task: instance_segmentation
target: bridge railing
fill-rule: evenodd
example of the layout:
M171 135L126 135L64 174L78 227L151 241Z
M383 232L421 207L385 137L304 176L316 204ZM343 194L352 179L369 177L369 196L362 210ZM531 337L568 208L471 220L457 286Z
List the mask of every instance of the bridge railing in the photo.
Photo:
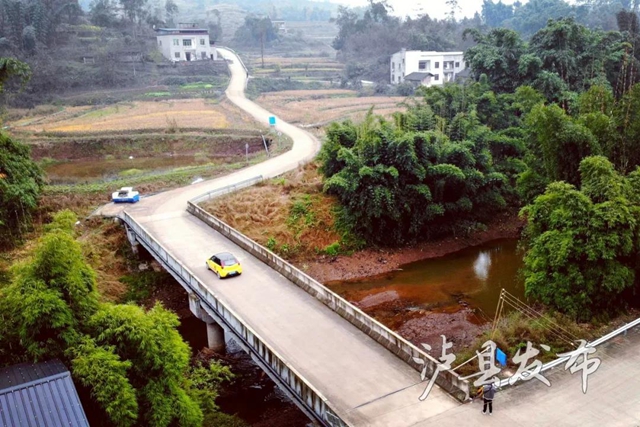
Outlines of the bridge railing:
M135 234L138 240L168 271L173 276L184 284L197 295L201 302L211 309L224 324L223 326L238 338L244 345L248 347L253 357L257 357L263 366L271 372L282 386L318 420L325 426L336 427L346 427L351 426L339 417L323 395L312 386L310 382L306 379L292 367L272 348L236 313L222 302L213 290L207 287L184 265L149 234L146 229L132 218L127 212L122 212L122 218L127 225ZM238 183L235 187L247 184Z
M200 219L211 227L272 268L317 299L365 333L417 370L427 369L427 377L432 377L440 363L430 355L405 339L365 313L308 275L264 247L209 213L198 205L199 203L256 183L262 180L262 175L233 186L221 188L188 201L187 211ZM452 370L444 370L439 372L435 383L462 402L469 399L469 383ZM415 359L422 360L424 364L418 363Z

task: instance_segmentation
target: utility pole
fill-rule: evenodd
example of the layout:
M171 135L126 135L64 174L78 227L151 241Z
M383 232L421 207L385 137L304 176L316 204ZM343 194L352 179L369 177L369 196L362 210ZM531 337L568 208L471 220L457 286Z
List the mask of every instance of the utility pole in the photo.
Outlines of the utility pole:
M264 41L266 30L264 23L261 26L261 56L262 66L263 70L265 68L264 59Z

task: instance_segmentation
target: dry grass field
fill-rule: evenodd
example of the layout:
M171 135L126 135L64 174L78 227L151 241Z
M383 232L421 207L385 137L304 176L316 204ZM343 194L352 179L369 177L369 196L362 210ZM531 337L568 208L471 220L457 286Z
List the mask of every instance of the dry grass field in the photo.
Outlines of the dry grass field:
M313 90L272 92L263 94L256 101L283 119L295 124L306 125L327 124L332 121L347 119L358 121L364 117L371 107L374 107L374 113L386 116L405 109L401 104L407 98L378 96L374 97L358 97L355 91L339 89L331 89L327 90Z
M79 109L75 107L68 107L69 113L59 113L38 119L33 117L12 123L12 127L29 132L90 132L132 130L167 128L203 128L222 129L226 128L245 129L255 127L251 118L228 101L224 101L218 104L202 99L186 99L182 100L150 101L139 101L117 104L96 109Z
M336 199L322 192L322 178L317 169L317 164L312 163L287 173L280 178L207 202L203 207L214 215L252 239L289 259L300 261L312 258L325 250L329 246L341 241L341 237L334 229L334 216L333 211L337 203Z

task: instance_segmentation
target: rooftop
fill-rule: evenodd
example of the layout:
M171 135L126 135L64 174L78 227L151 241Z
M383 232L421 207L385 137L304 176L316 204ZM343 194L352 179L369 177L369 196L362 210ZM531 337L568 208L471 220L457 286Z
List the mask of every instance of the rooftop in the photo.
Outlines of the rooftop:
M205 28L200 29L198 28L159 28L155 31L160 35L166 35L187 34L191 35L196 34L208 34L209 30Z
M82 407L69 371L58 359L36 364L26 363L0 368L0 426L43 427L55 426L84 427L90 426Z
M426 77L433 76L435 75L429 72L414 72L405 76L404 79L406 81L423 81Z

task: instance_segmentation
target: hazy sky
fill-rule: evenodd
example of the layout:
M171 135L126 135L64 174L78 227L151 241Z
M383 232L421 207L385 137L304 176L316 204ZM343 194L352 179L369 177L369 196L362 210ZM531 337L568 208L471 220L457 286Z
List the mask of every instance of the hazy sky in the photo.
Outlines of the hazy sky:
M444 0L389 0L388 3L394 8L394 15L406 16L408 15L413 16L420 15L425 13L434 18L443 18L449 9ZM459 17L466 16L471 17L476 11L480 12L482 3L482 0L458 0L461 11L455 16ZM332 2L352 6L363 6L367 4L368 0L331 0ZM503 0L503 3L510 4L516 0ZM526 4L526 0L521 2Z

